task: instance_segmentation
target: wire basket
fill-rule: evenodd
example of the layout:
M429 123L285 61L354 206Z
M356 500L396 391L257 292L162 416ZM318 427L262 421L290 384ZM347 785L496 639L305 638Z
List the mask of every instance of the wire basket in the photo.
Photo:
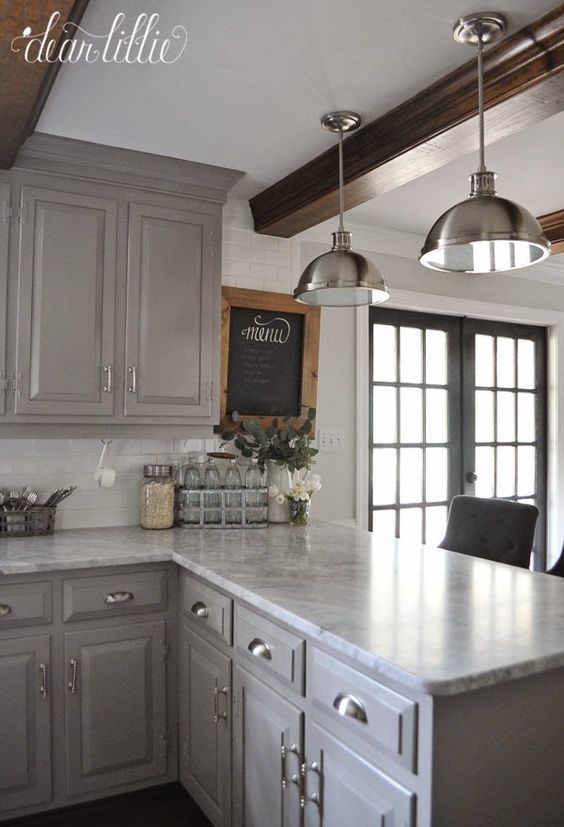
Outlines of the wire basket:
M4 536L15 537L48 535L53 534L54 530L56 511L56 507L36 507L21 511L0 511L0 537Z

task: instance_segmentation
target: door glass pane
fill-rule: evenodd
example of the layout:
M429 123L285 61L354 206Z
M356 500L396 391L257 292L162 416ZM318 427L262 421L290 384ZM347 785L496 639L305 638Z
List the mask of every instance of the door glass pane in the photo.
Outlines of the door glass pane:
M447 442L447 391L439 389L426 389L426 441L432 443L443 442Z
M428 329L425 334L426 338L426 382L433 384L446 384L447 380L447 336L445 331L432 330Z
M420 383L422 380L422 331L416 328L400 327L400 381L410 383Z
M514 387L515 383L515 340L505 337L497 337L497 385L500 387Z
M515 441L515 394L511 392L498 392L497 397L497 442L508 442Z
M518 393L518 440L521 442L531 442L535 441L535 395L530 393Z
M510 497L515 495L515 451L514 447L508 446L497 447L497 486L496 497Z
M422 390L418 388L404 388L402 387L400 391L400 415L401 419L400 430L401 443L422 443Z
M426 536L425 541L427 545L436 546L443 538L445 534L447 518L447 506L434 506L426 508Z
M397 393L395 387L381 386L377 385L373 387L373 439L374 443L382 443L395 442L397 437L396 433L397 429L396 424L396 399Z
M475 456L475 472L477 475L477 479L475 483L475 492L476 496L485 497L493 497L495 494L495 473L494 469L495 451L494 447L476 447Z
M517 494L520 496L530 496L535 492L536 488L535 472L536 456L536 451L534 447L530 446L522 446L518 448L517 462L518 460L517 477Z
M475 336L475 382L476 386L483 386L490 387L494 385L494 337L479 334Z
M393 504L396 500L396 449L386 448L378 448L373 450L373 504L378 505Z
M535 389L535 344L532 340L524 339L518 339L518 384L520 388L531 389Z
M426 448L426 487L425 498L427 502L445 501L448 497L448 471L447 467L448 457L448 452L446 448Z
M373 530L386 538L394 538L396 531L396 511L391 509L389 510L375 510L373 513Z
M494 392L477 390L475 394L475 440L478 442L493 442L494 438Z
M378 324L374 324L372 329L373 343L373 377L374 381L383 381L394 382L397 378L396 339L396 329L393 325Z
M400 538L403 540L407 539L417 543L422 543L422 508L406 508L401 510L400 515Z
M420 448L402 448L400 451L400 503L410 503L421 502L423 498L422 484L423 450Z

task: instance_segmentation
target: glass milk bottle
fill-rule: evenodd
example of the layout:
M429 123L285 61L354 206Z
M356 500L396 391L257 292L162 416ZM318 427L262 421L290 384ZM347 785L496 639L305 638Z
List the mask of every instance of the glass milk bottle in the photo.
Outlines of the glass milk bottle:
M230 525L242 523L242 482L236 459L231 459L224 478L225 500L225 522Z

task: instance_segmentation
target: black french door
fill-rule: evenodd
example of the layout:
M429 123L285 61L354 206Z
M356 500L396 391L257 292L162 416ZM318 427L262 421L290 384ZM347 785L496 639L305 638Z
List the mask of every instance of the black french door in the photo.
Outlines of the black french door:
M370 308L370 457L369 528L413 541L437 544L444 534L449 500L458 492L535 503L541 513L535 540L534 568L544 568L546 553L546 328L380 308Z

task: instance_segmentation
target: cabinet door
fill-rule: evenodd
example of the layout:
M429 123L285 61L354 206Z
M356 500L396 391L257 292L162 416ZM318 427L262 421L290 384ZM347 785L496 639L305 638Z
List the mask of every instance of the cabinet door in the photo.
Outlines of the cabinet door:
M180 688L180 732L181 754L180 777L182 782L217 827L223 827L230 822L231 722L231 660L216 648L185 627L182 634Z
M25 415L113 415L113 397L108 370L113 371L114 351L114 320L117 210L115 202L94 196L23 186L21 194L22 216L19 247L16 371L18 386L15 403L15 413Z
M7 184L1 182L0 187L0 416L6 412L6 391L3 384L6 377L6 346L7 324L7 291L9 256L11 197L11 187Z
M84 793L160 776L166 772L166 654L165 621L161 621L76 632L65 633L66 702L65 707L67 782L69 794Z
M306 729L306 744L308 767L305 779L305 827L342 827L346 825L358 825L364 827L415 827L415 796L384 773L364 760L352 750L315 722L308 721ZM317 766L312 769L314 761Z
M303 714L300 710L262 682L237 666L235 671L234 796L234 818L236 827L299 827L301 818L299 783L300 762L302 754L302 736Z
M0 641L0 812L47 802L51 799L51 697L48 671L50 660L50 636L16 638Z
M215 276L213 259L215 218L208 215L141 204L130 204L129 214L125 414L133 416L188 417L211 417L212 354L214 350L212 318Z

